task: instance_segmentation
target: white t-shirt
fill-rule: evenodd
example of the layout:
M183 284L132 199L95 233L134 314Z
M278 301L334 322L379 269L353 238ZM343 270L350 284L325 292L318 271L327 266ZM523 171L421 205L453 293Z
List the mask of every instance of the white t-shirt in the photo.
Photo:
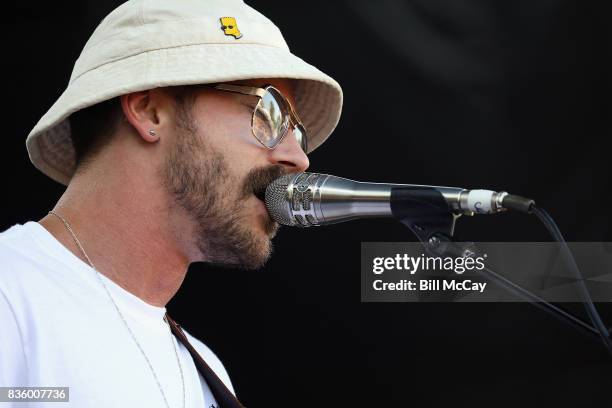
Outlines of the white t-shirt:
M53 403L53 407L130 407L165 408L162 394L148 365L111 302L94 270L68 250L37 222L28 222L23 225L16 225L0 234L0 386L39 387L69 387L69 403ZM173 345L177 348L185 383L185 407L209 408L218 406L204 380L199 374L188 350L172 335L163 319L165 308L152 306L119 286L109 279L100 275L150 361L169 402L171 408L182 406L182 389L180 372ZM202 343L186 332L188 339L211 368L232 392L234 392L227 373L219 359ZM14 403L15 407L48 407L49 403L22 403ZM1 402L0 407L12 406Z

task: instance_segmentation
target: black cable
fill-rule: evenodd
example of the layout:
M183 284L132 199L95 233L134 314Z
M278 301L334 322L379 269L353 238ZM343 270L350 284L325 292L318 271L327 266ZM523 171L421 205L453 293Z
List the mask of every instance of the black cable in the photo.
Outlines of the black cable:
M482 270L476 272L490 281L504 288L515 295L529 302L533 305L546 312L586 334L593 336L595 338L599 337L599 330L571 313L553 304L525 289L487 267Z
M569 312L553 304L506 278L493 270L485 267L481 270L474 271L488 280L512 293L516 296L525 300L542 310L549 313L556 318L580 330L584 333L596 338L600 337L600 333L598 329ZM437 235L436 245L426 245L427 251L437 256L465 257L467 252L475 254L477 253L473 243L460 243L453 241L448 237L444 235Z
M576 275L578 280L578 285L583 296L586 312L594 326L597 328L600 337L609 353L612 355L612 341L610 337L608 329L601 318L587 288L581 273L571 252L563 236L558 227L550 215L543 209L532 204L528 210L535 215L545 226L555 241L561 244L561 248L566 259L571 268Z

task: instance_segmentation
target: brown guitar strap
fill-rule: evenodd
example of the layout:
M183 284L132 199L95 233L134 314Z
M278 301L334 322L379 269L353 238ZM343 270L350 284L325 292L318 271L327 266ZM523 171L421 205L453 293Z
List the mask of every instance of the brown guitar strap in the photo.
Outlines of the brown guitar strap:
M167 313L166 318L170 326L172 332L177 338L187 349L191 355L198 370L205 380L217 402L219 404L219 408L245 408L240 402L225 385L203 359L190 343L182 329Z

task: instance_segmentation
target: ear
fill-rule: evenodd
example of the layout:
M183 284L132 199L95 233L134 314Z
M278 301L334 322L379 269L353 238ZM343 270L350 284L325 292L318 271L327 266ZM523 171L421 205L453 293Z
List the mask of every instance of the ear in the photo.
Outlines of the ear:
M159 139L159 132L157 129L160 123L159 112L158 94L149 90L126 94L120 97L123 112L127 120L133 127L143 140L150 143L156 143Z

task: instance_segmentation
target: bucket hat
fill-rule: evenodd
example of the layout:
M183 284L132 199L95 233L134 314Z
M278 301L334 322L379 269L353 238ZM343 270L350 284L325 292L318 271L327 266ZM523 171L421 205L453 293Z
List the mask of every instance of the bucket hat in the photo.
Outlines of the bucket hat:
M308 132L309 152L321 145L330 135L338 122L342 107L342 90L335 80L291 53L279 29L267 18L240 0L130 0L121 5L104 18L94 31L75 63L67 88L28 134L26 145L30 159L42 173L67 186L75 170L75 155L70 136L69 116L79 110L127 93L168 86L213 83L262 78L287 78L295 80L295 108Z

